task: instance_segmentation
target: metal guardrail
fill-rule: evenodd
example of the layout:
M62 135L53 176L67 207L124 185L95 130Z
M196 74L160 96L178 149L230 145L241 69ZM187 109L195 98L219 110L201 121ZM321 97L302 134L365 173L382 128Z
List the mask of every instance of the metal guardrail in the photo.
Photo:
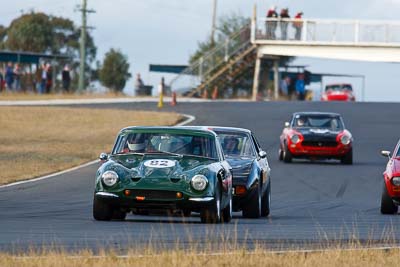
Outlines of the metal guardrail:
M195 88L211 74L228 61L240 51L247 47L251 44L250 40L251 30L250 24L242 28L241 30L227 38L222 42L220 42L217 46L201 57L173 79L171 80L170 85L173 91L182 91L180 92L188 91Z
M338 20L312 19L265 19L257 20L256 25L252 25L252 31L253 42L258 43L265 41L276 41L330 44L375 45L400 46L400 22L398 21Z

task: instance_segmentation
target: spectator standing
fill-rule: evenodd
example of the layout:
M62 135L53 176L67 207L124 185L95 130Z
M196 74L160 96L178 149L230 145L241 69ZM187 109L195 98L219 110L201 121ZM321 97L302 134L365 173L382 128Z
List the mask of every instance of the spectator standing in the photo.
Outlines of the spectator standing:
M19 92L21 88L21 70L19 64L17 64L19 63L15 64L13 72L14 72L14 88L16 92Z
M41 71L41 77L39 91L40 94L44 94L46 90L47 75L46 64L43 64L41 69L38 70Z
M14 75L13 66L11 62L9 62L6 68L5 77L6 84L7 88L7 90L12 90L13 88L14 79Z
M267 39L274 40L276 39L276 35L275 34L277 26L277 21L278 15L276 11L276 6L273 6L268 10L267 15L266 29L267 33Z
M0 69L0 94L3 90L4 86L4 80L3 71L4 70Z
M281 33L281 39L283 40L287 40L287 32L289 21L286 20L290 19L289 10L288 8L285 8L281 10L280 14L280 18L282 19L280 23Z
M302 101L305 100L305 87L304 74L299 74L296 83L295 90L296 88L297 99Z
M282 95L287 97L288 96L289 96L290 77L289 76L285 76L284 79L281 80L281 84L280 87Z
M62 80L63 90L68 93L69 93L71 78L70 73L70 69L68 65L65 65L65 66L62 72Z
M135 82L134 87L134 91L136 92L134 92L136 96L141 95L144 93L142 92L144 88L143 89L144 85L144 82L142 81L140 73L137 73Z
M303 12L298 12L294 18L296 20L293 22L293 26L295 30L295 39L297 40L301 40L301 36L303 24L302 18Z
M52 68L50 63L47 63L46 66L46 74L45 93L49 94L51 90L52 86L52 76L53 78L52 72Z

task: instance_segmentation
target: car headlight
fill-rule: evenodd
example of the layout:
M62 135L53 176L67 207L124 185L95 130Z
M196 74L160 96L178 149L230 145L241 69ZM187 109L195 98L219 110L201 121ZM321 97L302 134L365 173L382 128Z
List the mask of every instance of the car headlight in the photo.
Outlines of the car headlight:
M119 178L117 173L114 171L107 171L103 173L102 178L103 183L107 186L111 186L110 187L116 184Z
M206 188L208 181L208 179L203 175L195 175L191 180L191 185L194 189L198 191L202 191Z
M400 186L400 177L393 177L391 181L394 186Z
M295 134L293 136L292 134L291 141L295 144L297 144L300 140L300 139L299 135Z
M342 135L344 136L341 136L340 141L343 145L347 145L350 144L351 140L350 136L346 135Z

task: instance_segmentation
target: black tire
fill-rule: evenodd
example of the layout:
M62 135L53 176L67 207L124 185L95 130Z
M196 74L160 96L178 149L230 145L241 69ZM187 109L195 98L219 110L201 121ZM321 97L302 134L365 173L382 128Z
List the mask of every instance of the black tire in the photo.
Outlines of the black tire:
M248 203L243 207L242 212L242 216L245 218L259 218L261 215L262 198L261 193L260 185L258 185L258 189L255 192L251 197Z
M183 217L190 217L191 215L191 210L185 209L183 209L182 212Z
M95 197L94 196L93 207L93 216L95 220L106 221L108 221L112 219L113 214L113 210L111 206L103 201L100 200Z
M283 161L286 163L290 163L292 162L292 158L293 158L291 153L288 148L286 144L285 144L283 152Z
M385 183L383 183L383 187L381 201L381 206L380 210L382 214L393 214L397 213L398 209L398 206L393 203L393 201L389 195Z
M208 207L201 210L200 214L201 222L204 223L217 223L221 222L221 195L220 188L218 185L215 190L215 194L213 203Z
M126 219L127 213L120 210L114 210L113 213L112 218L113 220L117 220L122 221Z
M279 161L283 161L283 151L282 147L280 147L278 153L278 157Z
M232 195L229 200L229 204L222 210L222 222L227 223L229 223L231 221L232 217Z
M263 195L262 200L261 216L264 217L265 217L269 216L270 212L271 198L271 182L269 182L267 189Z
M341 163L346 165L350 165L353 164L353 155L352 148L346 155L341 158Z

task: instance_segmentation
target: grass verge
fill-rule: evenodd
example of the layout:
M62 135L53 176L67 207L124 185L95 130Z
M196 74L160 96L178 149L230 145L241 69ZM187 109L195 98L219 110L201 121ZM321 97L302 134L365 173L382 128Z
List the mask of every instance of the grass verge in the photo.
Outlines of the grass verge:
M110 253L105 253L95 256L91 252L86 251L73 255L61 252L53 252L41 254L25 254L18 257L7 254L0 255L0 266L18 266L22 267L39 266L45 267L50 266L80 266L85 267L94 266L98 267L107 266L139 266L143 267L150 266L161 266L165 267L174 266L269 266L292 266L301 267L309 266L328 267L339 266L343 267L348 266L361 266L365 267L380 266L397 266L400 261L400 249L386 250L337 250L313 252L300 252L272 253L267 250L261 250L257 249L253 251L239 250L208 254L178 250L162 252L155 254L150 251L140 255L131 253L124 257L118 257L114 254Z
M0 179L0 184L4 184L35 177L62 170L96 159L101 152L110 151L117 133L122 127L137 125L174 125L181 119L180 115L172 113L164 113L116 110L46 107L0 107L0 168L2 172Z
M27 100L43 100L66 99L87 99L110 98L131 98L133 97L120 93L114 94L116 93L85 93L81 94L73 93L60 93L46 94L24 93L14 93L4 92L0 94L0 101L11 101L18 100L22 101ZM139 96L134 98L140 98Z

